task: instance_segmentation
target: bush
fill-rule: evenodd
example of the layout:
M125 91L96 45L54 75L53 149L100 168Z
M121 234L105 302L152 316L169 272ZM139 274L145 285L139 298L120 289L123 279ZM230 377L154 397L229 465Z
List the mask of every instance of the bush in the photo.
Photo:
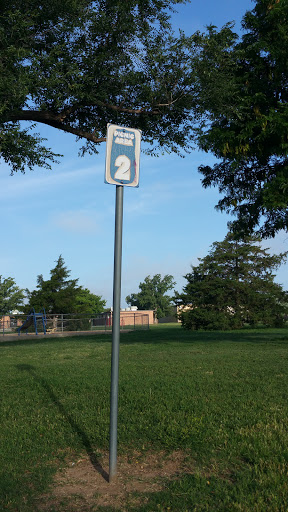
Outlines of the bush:
M180 317L181 319L182 325L185 329L196 330L227 330L232 328L233 318L232 314L227 314L214 310L210 310L203 308L195 308L195 309L188 311L182 313Z
M184 312L180 316L183 328L193 330L230 330L242 328L246 325L251 328L266 327L275 327L280 328L285 326L285 319L284 315L265 315L265 318L261 318L261 316L248 318L246 323L241 315L234 314L227 310L227 312L220 311L210 308L204 308L198 307L194 309Z

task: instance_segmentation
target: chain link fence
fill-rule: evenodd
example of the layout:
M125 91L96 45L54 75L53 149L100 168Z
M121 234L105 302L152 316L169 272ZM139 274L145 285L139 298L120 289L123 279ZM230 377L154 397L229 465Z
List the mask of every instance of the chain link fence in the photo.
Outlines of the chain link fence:
M103 332L112 331L113 319L113 313L108 312L92 318L82 317L76 315L62 314L46 314L45 317L36 315L30 325L26 330L25 325L20 331L20 335L31 334L36 333L35 325L39 334L47 334L52 335L67 332L81 332L94 331ZM149 315L138 312L126 312L120 315L120 327L121 331L130 330L140 330L149 329ZM19 334L19 330L27 320L28 315L20 314L16 314L4 315L0 313L0 335L15 335Z

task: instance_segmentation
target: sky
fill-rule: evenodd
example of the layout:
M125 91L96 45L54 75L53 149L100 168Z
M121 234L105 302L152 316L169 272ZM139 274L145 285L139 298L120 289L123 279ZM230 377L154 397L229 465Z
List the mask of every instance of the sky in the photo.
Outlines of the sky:
M104 184L105 158L105 142L100 148L99 155L78 157L79 146L73 136L39 124L37 129L42 137L48 138L46 145L64 156L51 170L36 169L25 174L18 173L11 176L8 166L2 162L0 168L0 207L1 231L0 273L4 278L13 277L20 288L35 289L37 275L42 274L45 279L49 279L50 271L61 253L73 279L79 278L79 284L105 299L108 307L112 306L113 285L114 237L115 211L115 185ZM223 240L227 232L228 214L217 212L214 208L220 197L217 189L202 189L201 177L197 170L200 164L213 164L213 156L196 150L184 158L173 155L167 155L156 158L142 154L140 160L140 188L124 187L122 275L121 307L127 307L125 300L127 295L138 292L139 283L147 276L171 274L176 282L175 290L181 291L186 282L183 276L198 262L197 258L205 256L213 242ZM240 30L241 19L247 10L253 8L251 0L203 0L199 2L193 1L189 4L180 5L172 20L174 29L181 28L188 35L198 30L202 31L210 23L219 27L232 20L236 23L236 29ZM280 233L273 239L262 243L274 253L288 251L288 233ZM287 263L277 271L276 281L288 289Z

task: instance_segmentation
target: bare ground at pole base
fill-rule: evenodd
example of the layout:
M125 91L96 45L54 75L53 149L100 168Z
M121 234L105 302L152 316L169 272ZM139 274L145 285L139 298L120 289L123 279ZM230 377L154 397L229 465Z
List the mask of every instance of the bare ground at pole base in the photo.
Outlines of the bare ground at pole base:
M111 507L122 512L126 511L126 507L146 503L145 495L159 491L165 486L165 482L177 478L180 473L191 472L192 463L186 460L188 456L178 450L168 455L163 452L145 454L145 455L135 453L130 456L118 456L117 475L114 481L109 483L108 478L109 459L107 453L96 460L86 454L74 461L69 463L67 467L56 475L52 493L41 497L38 510L45 512L55 511L76 512L96 511L98 507Z

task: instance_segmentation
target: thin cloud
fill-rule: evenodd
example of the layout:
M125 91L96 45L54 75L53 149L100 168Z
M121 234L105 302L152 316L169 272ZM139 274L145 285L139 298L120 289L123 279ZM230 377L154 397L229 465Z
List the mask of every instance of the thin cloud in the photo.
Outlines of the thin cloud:
M95 220L95 212L81 211L70 211L62 212L58 214L53 217L52 221L55 227L64 231L76 234L82 234L84 235L89 234L96 233L100 231L100 223Z
M103 168L100 166L97 166L68 171L59 170L45 171L34 171L24 175L20 174L16 174L11 176L0 179L2 193L0 195L4 199L9 199L21 196L31 196L53 188L74 183L77 181L82 181L96 174L103 173Z

